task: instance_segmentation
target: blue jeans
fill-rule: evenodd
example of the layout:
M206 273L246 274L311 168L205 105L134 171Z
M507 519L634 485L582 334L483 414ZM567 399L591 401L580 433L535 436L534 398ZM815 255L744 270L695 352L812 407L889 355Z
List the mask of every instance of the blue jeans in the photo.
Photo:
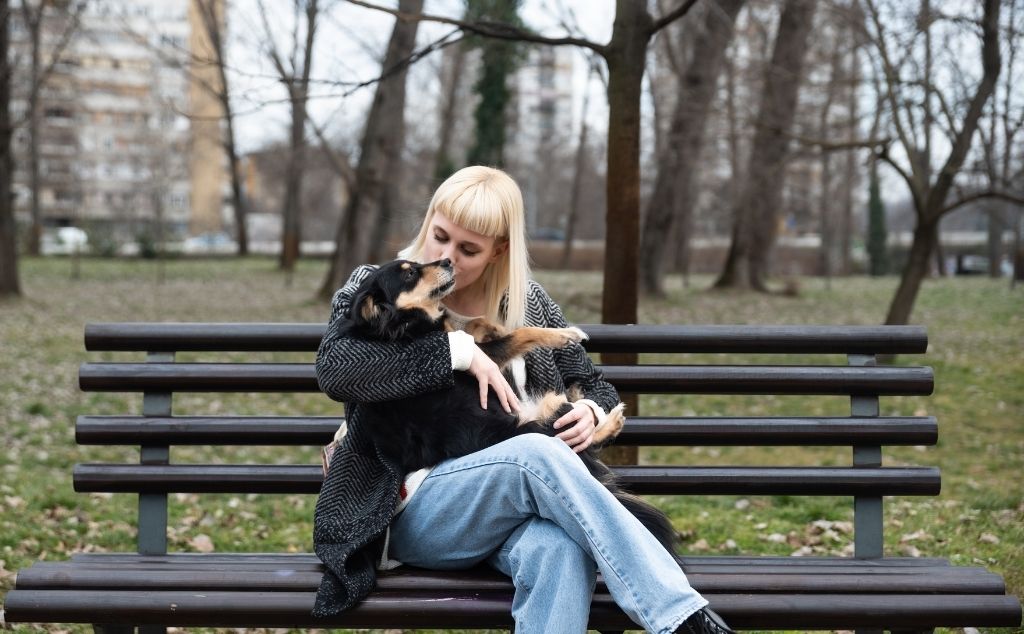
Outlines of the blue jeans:
M512 609L517 634L585 632L598 569L617 605L638 625L654 633L672 632L690 615L708 603L690 585L677 563L642 525L589 473L581 461L563 441L538 434L525 434L465 457L444 461L430 473L403 512L391 523L390 556L404 563L430 569L461 569L485 562L512 578L516 589Z

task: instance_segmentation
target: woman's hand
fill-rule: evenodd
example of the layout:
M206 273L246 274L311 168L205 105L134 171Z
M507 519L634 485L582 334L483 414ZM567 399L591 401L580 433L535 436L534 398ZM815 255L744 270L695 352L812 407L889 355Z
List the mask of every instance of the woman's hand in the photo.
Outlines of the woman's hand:
M506 412L511 413L520 409L520 404L515 392L497 366L478 346L474 344L473 357L467 372L477 378L479 385L480 404L483 409L487 409L488 391L492 387Z
M556 435L565 442L577 453L584 451L593 442L593 435L596 428L596 420L593 410L587 405L583 403L573 403L573 409L554 422L553 427L557 429L569 427L564 431Z

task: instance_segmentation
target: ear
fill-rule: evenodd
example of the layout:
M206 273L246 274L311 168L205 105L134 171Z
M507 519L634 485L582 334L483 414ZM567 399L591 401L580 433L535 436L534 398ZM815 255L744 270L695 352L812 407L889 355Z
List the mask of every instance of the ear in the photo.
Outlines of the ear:
M496 239L494 247L494 251L488 261L492 263L505 256L509 248L509 241L505 239L500 240Z
M371 322L379 315L380 310L374 301L371 295L367 294L363 299L361 307L359 309L360 316L367 322Z

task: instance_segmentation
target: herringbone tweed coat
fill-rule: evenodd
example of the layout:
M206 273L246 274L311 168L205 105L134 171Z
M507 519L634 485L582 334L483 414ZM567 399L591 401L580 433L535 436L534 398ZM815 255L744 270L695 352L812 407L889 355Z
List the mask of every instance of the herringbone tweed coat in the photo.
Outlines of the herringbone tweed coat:
M404 476L396 464L385 459L360 427L359 403L386 401L451 387L454 383L448 336L442 331L413 341L375 342L337 335L337 321L346 316L357 287L375 268L366 265L357 268L333 298L331 317L317 354L316 369L320 388L331 398L345 403L348 432L335 452L316 505L314 525L314 548L326 567L312 614L319 616L335 615L354 605L372 590L376 577L375 564L381 552L383 537L393 515ZM586 398L592 399L607 411L618 403L618 396L578 343L561 350L539 349L526 355L527 391L565 390L566 385L577 384ZM560 309L538 283L530 281L527 292L526 326L564 327L568 325Z

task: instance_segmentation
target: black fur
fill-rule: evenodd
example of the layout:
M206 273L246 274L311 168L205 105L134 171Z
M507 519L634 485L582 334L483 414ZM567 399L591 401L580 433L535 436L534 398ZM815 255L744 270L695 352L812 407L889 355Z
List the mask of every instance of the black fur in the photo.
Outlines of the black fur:
M569 403L563 404L551 418L519 422L516 415L506 413L493 390L489 391L487 409L480 408L478 380L467 372L455 372L453 388L393 401L359 403L365 429L383 454L399 463L406 473L437 464L446 459L464 456L524 433L558 434L551 424L572 408ZM381 266L358 289L349 312L350 316L337 326L343 333L368 339L394 341L446 330L443 312L434 311L430 303L410 308L395 305L400 296L413 290L425 277L432 276L441 281L452 270L447 260L422 265L399 260ZM621 489L610 470L598 458L599 448L592 445L578 455L590 471L656 538L674 557L678 536L667 517L655 507ZM508 334L477 343L501 368L507 361L512 335ZM452 289L450 284L430 296L437 303Z

